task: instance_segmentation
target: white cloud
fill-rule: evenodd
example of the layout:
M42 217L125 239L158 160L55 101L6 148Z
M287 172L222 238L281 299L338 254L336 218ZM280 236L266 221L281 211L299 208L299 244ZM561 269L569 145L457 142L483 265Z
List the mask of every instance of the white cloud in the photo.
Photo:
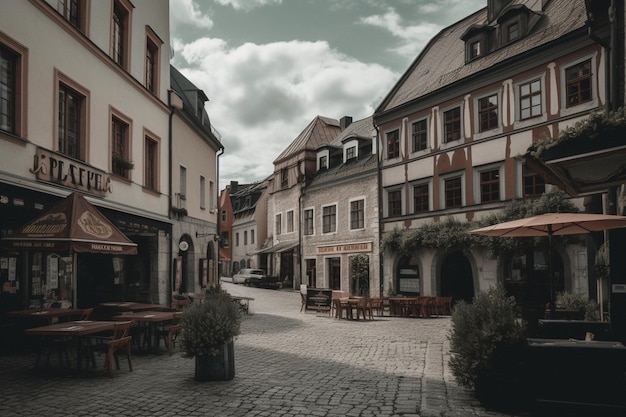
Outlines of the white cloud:
M178 56L187 62L176 67L206 93L210 100L207 109L212 122L222 135L225 153L221 159L220 178L245 182L261 179L273 171L273 161L296 137L316 115L321 115L338 119L347 114L356 120L371 115L397 78L397 74L380 65L359 62L335 51L325 41L311 42L293 41L272 43L263 45L248 43L231 49L224 40L203 38L186 45L177 46Z
M400 45L389 49L403 56L408 57L412 60L422 49L435 34L441 30L441 26L434 23L425 22L415 25L403 26L402 21L402 17L392 8L388 8L385 14L370 16L361 19L361 23L367 24L385 29L400 40Z
M257 7L261 7L266 5L275 4L281 4L283 0L214 0L220 4L226 6L230 5L237 10L251 10Z
M187 25L189 25L205 29L209 29L213 27L213 21L210 16L202 14L193 0L172 0L170 3L170 23L171 27L170 29L172 33L176 33L178 28Z

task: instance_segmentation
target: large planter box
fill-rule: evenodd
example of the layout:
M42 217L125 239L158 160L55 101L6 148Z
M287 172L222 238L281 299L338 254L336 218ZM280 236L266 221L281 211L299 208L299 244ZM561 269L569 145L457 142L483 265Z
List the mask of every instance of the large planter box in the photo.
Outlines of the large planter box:
M219 354L214 356L208 355L195 355L195 379L198 381L223 381L232 380L235 375L234 346L234 342L232 341L221 346Z
M570 339L585 340L587 332L593 333L595 337L593 340L606 341L611 339L610 330L610 324L607 322L594 321L576 320L539 320L539 330L538 332L539 338L560 339Z
M533 378L529 381L533 403L533 408L536 413L548 415L566 415L573 410L591 413L586 415L626 415L626 347L619 342L603 341L590 341L551 339L528 339L529 357L529 375Z

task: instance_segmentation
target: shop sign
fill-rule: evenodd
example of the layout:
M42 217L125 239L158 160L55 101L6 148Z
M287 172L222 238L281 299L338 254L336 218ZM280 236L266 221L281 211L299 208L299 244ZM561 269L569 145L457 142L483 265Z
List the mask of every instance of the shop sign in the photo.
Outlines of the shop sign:
M372 242L367 242L363 243L344 244L328 246L317 246L317 255L334 254L348 253L371 252L372 250Z
M88 165L54 152L38 147L34 159L33 168L29 169L31 173L35 174L36 178L43 181L50 182L81 191L97 195L103 196L111 192L111 179L109 175L102 171Z

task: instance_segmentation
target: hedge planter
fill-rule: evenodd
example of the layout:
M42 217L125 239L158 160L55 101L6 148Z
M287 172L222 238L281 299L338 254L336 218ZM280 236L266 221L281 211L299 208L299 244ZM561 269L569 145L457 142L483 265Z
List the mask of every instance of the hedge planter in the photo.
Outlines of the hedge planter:
M234 343L232 340L229 342L224 344L218 349L219 353L216 355L195 355L195 379L198 381L224 381L231 380L235 377Z

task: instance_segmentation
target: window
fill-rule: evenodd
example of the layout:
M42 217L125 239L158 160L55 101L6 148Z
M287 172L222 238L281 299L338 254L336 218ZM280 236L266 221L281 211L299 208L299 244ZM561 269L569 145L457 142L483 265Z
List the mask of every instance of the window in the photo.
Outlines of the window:
M390 190L387 195L388 199L388 212L390 217L398 216L402 215L402 197L401 190Z
M520 118L523 120L539 116L543 113L542 106L542 101L541 80L537 79L526 83L520 84L519 89L519 96Z
M130 15L132 7L127 0L115 0L113 6L112 24L111 33L111 55L114 61L123 68L128 69L129 51L129 41Z
M427 128L427 120L425 119L412 123L412 152L416 152L421 151L427 149L428 145Z
M86 24L85 22L86 14L85 12L86 8L84 4L84 0L59 0L57 10L70 24L85 33L85 28Z
M130 143L129 134L130 128L128 123L117 117L113 116L111 120L111 141L112 145L111 160L111 167L114 174L126 179L130 179L130 173L133 166L130 156Z
M281 170L281 188L287 188L289 184L288 177L288 170L285 168Z
M206 181L204 176L200 176L200 208L205 210L206 206L206 191L205 189L206 185L205 183Z
M159 176L159 145L157 141L149 137L145 137L144 142L144 186L148 189L155 191L159 190L159 184L158 180Z
M444 180L444 199L445 208L456 208L462 206L462 176L450 178Z
M587 60L567 68L565 71L566 79L566 107L574 106L592 100L591 60Z
M227 220L227 212L226 210L222 210L221 213L221 220L222 222L226 222Z
M246 231L243 232L244 245L247 245L248 243L248 232Z
M500 173L498 168L493 170L479 172L480 180L480 202L485 203L499 201L500 199Z
M221 232L220 237L220 246L224 248L229 248L229 233L227 232Z
M240 245L239 238L239 234L237 231L235 234L235 246L239 247L238 246Z
M475 41L470 43L469 48L469 59L471 60L476 58L480 56L481 54L481 45L480 41Z
M479 132L485 132L494 129L498 127L498 96L494 94L494 95L478 99L478 126Z
M214 202L215 192L215 186L214 182L210 180L209 182L209 186L208 190L209 194L208 199L208 205L211 212L212 213L213 213L217 212L217 208Z
M461 124L460 107L456 107L444 112L444 134L443 143L448 143L457 140L461 139Z
M253 229L251 230L250 231L250 243L253 244L255 243L255 230Z
M290 233L294 231L294 211L292 210L287 212L287 219L286 217L287 225L287 232Z
M156 34L147 26L146 45L145 70L145 87L154 94L158 94L159 86L159 74L160 52L160 47L162 43Z
M336 232L336 205L329 206L323 207L323 233L331 233Z
M319 159L319 168L320 170L329 168L328 167L328 157L326 156L321 156Z
M522 167L523 197L533 197L542 195L545 191L545 183L542 177L537 173L531 170L524 163Z
M83 142L83 133L85 97L75 90L64 84L60 84L58 96L58 151L68 156L78 159L83 159L84 151L82 148Z
M351 146L346 149L346 161L356 158L356 146Z
M313 235L314 233L314 213L313 209L305 209L304 212L304 229L303 231L304 235Z
M186 199L187 191L186 193L187 187L187 168L181 165L179 169L179 192L181 196L181 197L184 201Z
M418 184L413 186L414 213L421 213L429 211L429 186L426 182L426 184Z
M21 102L23 95L19 89L19 81L22 77L22 63L21 54L0 43L0 130L10 133L18 135L22 133L20 120L21 110ZM0 33L0 42L4 41Z
M362 200L358 200L350 202L350 230L364 229L364 200L360 199Z
M280 235L282 232L282 216L281 214L277 214L275 217L275 223L276 231L276 235Z
M519 24L518 22L514 22L506 26L506 42L512 42L517 39L519 38L520 34L519 28Z
M386 134L387 150L387 159L391 159L399 157L400 153L399 130L394 130Z

